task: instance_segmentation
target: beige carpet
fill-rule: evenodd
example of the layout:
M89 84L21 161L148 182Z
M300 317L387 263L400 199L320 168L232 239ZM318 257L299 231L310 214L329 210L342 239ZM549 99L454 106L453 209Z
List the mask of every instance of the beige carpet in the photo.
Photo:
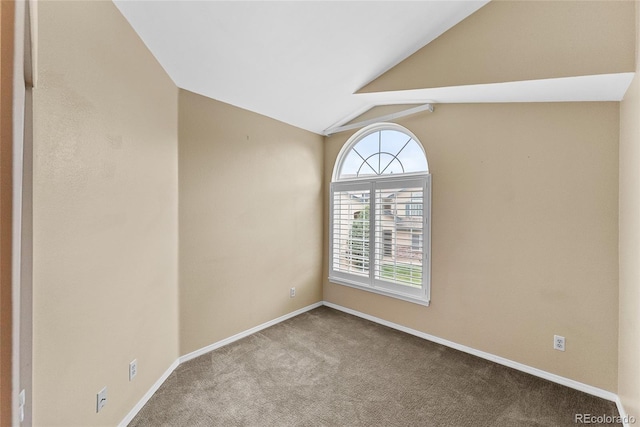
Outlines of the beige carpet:
M503 426L575 426L574 413L618 415L615 404L449 348L325 307L320 307L183 364L176 369L129 425L134 426Z

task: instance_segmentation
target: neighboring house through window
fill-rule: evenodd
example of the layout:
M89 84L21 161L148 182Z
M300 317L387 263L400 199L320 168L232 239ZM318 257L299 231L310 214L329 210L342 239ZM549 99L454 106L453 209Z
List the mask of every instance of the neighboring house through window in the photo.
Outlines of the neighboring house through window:
M384 256L387 257L392 257L393 255L393 231L391 230L383 230L384 250Z
M335 283L346 285L422 304L428 305L430 293L430 201L431 183L426 155L422 146L408 130L396 124L385 123L369 126L359 131L349 139L338 156L331 185L330 216L330 280Z
M406 216L422 216L423 202L422 193L416 193L411 195L411 200L406 206Z
M418 231L414 231L412 234L412 250L417 251L421 250L422 248L422 233L419 229Z

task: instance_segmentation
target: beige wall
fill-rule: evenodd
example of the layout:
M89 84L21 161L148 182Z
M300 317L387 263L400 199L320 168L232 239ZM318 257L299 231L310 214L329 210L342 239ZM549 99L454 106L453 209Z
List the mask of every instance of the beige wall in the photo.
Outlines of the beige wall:
M619 387L618 392L627 413L640 421L640 260L640 166L640 127L639 123L640 113L640 77L636 75L620 107L620 207L619 250L620 254L619 315L619 373L618 377ZM637 33L636 56L640 48L640 8L636 2L636 17ZM638 66L640 60L636 60L636 73L640 72Z
M36 425L115 425L179 356L323 299L614 392L618 390L629 413L639 417L640 383L636 360L640 357L638 304L640 272L638 262L640 192L637 77L620 109L617 103L438 105L434 111L399 120L423 141L433 176L433 247L432 306L424 307L327 282L327 188L336 156L349 133L325 139L254 113L177 89L111 2L42 2L39 6L39 87L35 90L34 231L34 421ZM107 384L110 401L100 414L95 414L95 394ZM567 336L567 352L552 351L552 334ZM128 362L137 357L140 371L132 384L127 381ZM618 162L620 158L620 267L618 271ZM613 61L625 69L628 61L624 55ZM297 287L297 298L288 298L291 286Z
M34 145L34 424L42 426L117 425L178 356L177 327L177 187L177 89L112 2L39 2L39 81L34 93L35 136ZM108 403L102 412L96 414L96 392L108 385ZM138 376L128 383L128 363L136 357L138 361Z
M257 114L181 90L179 97L180 244L180 352L185 354L252 327L321 300L322 223L323 198L322 189L323 159L323 138ZM289 296L289 287L296 287L297 296L291 300Z
M553 78L611 73L630 72L634 70L633 48L635 32L633 15L633 1L492 1L439 37L363 88L361 92L372 92Z
M618 153L619 110L617 103L524 104L438 105L434 113L422 113L398 121L417 136L424 145L433 179L432 214L432 277L431 306L426 307L324 281L325 300L534 367L614 392L617 388L618 304ZM338 152L351 133L342 133L326 139L325 180L328 185ZM566 337L567 352L554 351L552 347L554 333ZM328 269L325 256L324 278ZM328 251L328 243L325 237L325 255ZM328 218L325 204L325 227Z

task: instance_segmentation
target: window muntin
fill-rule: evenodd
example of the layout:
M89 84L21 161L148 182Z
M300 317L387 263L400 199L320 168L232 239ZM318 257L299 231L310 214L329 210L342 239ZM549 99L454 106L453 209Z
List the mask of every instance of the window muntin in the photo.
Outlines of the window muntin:
M374 129L372 131L360 136L355 144L350 144L350 149L340 160L340 166L337 180L346 180L357 178L410 173L429 172L425 154L421 146L412 135L396 129Z
M334 181L331 185L330 279L335 282L427 305L429 301L430 255L430 178L426 156L416 138L399 125L381 124L366 128L355 134L341 151L334 169Z

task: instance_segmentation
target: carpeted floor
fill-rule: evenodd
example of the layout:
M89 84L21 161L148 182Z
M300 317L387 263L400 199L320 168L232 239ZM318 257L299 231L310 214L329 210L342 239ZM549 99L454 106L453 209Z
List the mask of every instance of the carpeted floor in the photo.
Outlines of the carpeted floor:
M320 307L185 363L178 367L128 426L467 426L575 426L574 414L618 415L615 404L449 348L325 307Z

